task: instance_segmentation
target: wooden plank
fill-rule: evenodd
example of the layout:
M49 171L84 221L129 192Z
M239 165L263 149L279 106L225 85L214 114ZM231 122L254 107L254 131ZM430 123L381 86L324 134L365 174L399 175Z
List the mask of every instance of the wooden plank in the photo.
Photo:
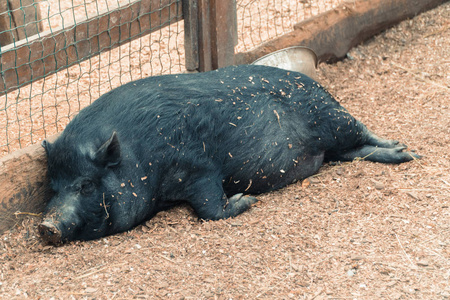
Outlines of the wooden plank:
M185 59L186 71L195 71L199 69L199 50L198 37L199 25L198 0L183 0L183 4L184 30L184 37Z
M141 0L120 8L114 11L101 13L97 18L77 20L73 26L67 26L63 29L48 31L22 41L17 42L15 46L11 45L2 48L0 72L1 76L0 95L26 84L34 80L40 79L50 74L97 55L102 51L107 51L149 33L153 32L182 19L182 12L181 3L170 0Z
M428 10L446 2L447 0L367 0L364 1L347 2L334 9L295 25L293 31L263 44L247 52L239 53L236 54L236 64L248 64L265 55L287 47L298 46L306 46L314 50L317 54L320 61L334 61L343 58L350 49L373 36L401 21L412 17L424 11Z

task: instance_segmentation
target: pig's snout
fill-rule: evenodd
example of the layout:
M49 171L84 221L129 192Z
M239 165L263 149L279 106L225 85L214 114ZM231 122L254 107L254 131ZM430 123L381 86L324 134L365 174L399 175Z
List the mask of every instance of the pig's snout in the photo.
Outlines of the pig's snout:
M58 244L62 242L62 236L61 232L57 227L56 225L48 221L45 221L39 225L38 226L38 230L40 235L43 240L49 243L54 244Z

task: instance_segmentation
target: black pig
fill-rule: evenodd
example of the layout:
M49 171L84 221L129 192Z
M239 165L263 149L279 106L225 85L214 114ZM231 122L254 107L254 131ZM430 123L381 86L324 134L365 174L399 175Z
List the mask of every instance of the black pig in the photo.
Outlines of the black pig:
M233 217L249 209L257 199L243 194L257 194L274 190L314 174L325 160L352 160L358 157L372 161L386 163L401 163L420 157L414 153L403 151L406 146L395 141L379 138L353 117L319 84L303 74L265 66L235 66L205 73L161 76L148 78L132 82L110 91L78 114L54 143L44 142L48 160L48 173L55 195L48 205L43 223L39 225L39 231L44 240L55 243L79 239L88 240L128 230L158 213L183 201L190 204L201 219L212 220Z

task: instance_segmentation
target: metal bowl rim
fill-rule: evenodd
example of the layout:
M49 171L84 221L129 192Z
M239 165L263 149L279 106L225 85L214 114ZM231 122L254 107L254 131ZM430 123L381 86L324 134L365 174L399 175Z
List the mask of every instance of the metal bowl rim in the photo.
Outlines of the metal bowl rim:
M309 52L313 54L315 68L317 68L318 64L318 58L316 53L311 48L303 46L291 46L293 47L289 47L278 50L265 55L252 62L252 64L254 64L266 58L274 55L278 53L287 51L292 50L309 50Z

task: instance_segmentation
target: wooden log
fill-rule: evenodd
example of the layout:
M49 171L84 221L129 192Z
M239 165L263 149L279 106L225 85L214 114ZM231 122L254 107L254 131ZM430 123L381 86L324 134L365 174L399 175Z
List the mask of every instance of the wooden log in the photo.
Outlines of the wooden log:
M40 8L39 3L34 0L4 0L0 2L0 33L0 46L4 46L19 40L25 39L34 35L42 31Z
M0 159L0 233L12 227L16 222L20 221L20 217L29 213L38 213L42 212L46 202L51 196L51 192L48 186L46 174L46 158L44 149L39 145L34 145L29 147L19 150Z
M334 9L302 22L295 25L293 31L265 43L247 52L236 53L236 64L248 64L265 55L284 48L295 46L305 46L314 50L320 61L334 61L344 58L349 50L362 42L401 21L442 4L448 0L367 0L363 1L347 2Z
M169 0L141 0L115 10L104 12L95 18L78 20L71 26L41 33L2 48L0 57L1 75L0 95L45 76L97 55L102 51L107 51L176 22L182 18L182 9L180 3Z

